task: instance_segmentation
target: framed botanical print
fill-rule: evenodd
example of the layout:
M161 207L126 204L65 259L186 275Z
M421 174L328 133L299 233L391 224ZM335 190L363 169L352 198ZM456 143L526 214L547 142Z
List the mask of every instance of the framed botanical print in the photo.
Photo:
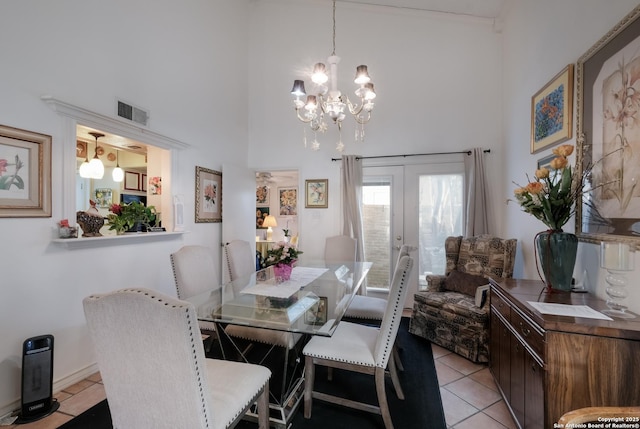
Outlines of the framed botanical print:
M211 223L222 222L222 173L218 171L213 170L202 167L196 166L196 184L195 207L195 222L200 223L213 222Z
M640 123L636 119L640 104L637 91L640 81L640 7L639 5L584 54L579 59L577 65L577 168L580 174L585 176L586 185L576 204L576 234L580 240L588 242L615 241L634 242L636 247L640 246L640 187L638 183L640 176Z
M269 206L270 200L270 188L265 185L260 185L256 187L256 207L265 207Z
M0 125L0 217L51 217L51 136L30 131Z
M569 64L532 97L531 106L531 133L530 150L532 154L551 146L567 140L572 137L573 94L574 64Z
M297 188L278 188L279 204L279 216L297 215L298 193Z
M305 181L305 208L328 208L328 179L309 179Z

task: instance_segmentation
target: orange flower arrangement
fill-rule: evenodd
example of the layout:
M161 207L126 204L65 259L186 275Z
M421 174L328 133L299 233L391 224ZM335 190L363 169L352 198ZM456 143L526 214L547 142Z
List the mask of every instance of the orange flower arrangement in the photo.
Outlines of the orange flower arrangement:
M535 179L524 186L520 186L513 191L516 199L525 212L530 214L540 220L551 230L561 230L562 228L575 212L575 202L583 190L584 179L590 170L585 172L581 175L573 172L567 158L573 153L574 146L566 144L555 148L552 152L556 157L550 162L550 167L553 171L543 167L537 170L534 175Z

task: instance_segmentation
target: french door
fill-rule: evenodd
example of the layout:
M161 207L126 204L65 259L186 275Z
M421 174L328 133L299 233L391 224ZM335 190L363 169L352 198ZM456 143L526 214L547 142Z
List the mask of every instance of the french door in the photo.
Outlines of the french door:
M464 164L460 162L446 162L387 166L363 166L363 213L365 252L367 260L374 262L372 269L367 277L368 290L374 292L388 288L400 247L405 244L415 247L417 251L411 253L414 258L414 265L409 282L410 286L405 303L405 309L413 306L413 294L419 290L419 286L426 284L425 274L444 274L446 263L444 249L445 237L452 235L462 235L464 222Z

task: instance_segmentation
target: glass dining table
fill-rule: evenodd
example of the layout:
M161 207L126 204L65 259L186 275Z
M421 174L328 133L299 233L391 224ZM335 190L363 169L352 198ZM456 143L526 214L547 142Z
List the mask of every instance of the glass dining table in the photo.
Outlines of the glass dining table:
M278 428L287 428L291 418L301 401L304 387L304 364L301 352L307 340L314 335L331 336L343 317L351 301L362 285L371 267L371 262L350 262L326 264L322 261L311 261L299 260L288 280L277 277L272 266L225 284L214 286L206 292L187 298L195 307L199 320L214 322L217 327L217 353L211 357L239 360L266 365L272 369L272 379L270 385L270 404L271 424ZM292 349L245 342L227 334L228 326L236 326L289 333L299 339Z

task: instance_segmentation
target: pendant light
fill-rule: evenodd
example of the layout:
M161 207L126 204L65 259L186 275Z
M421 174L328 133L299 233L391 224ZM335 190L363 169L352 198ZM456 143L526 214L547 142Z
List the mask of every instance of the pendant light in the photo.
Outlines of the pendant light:
M90 132L89 134L95 137L96 142L94 158L89 162L90 177L94 179L102 179L104 175L104 166L102 162L98 157L98 137L104 137L104 134L96 132Z
M116 148L116 154L117 164L116 168L113 169L112 173L112 177L114 182L122 182L124 178L124 172L122 168L120 168L119 163L119 152Z
M85 152L85 159L79 168L79 173L80 177L85 178L91 178L91 173L90 169L89 162L86 151Z

